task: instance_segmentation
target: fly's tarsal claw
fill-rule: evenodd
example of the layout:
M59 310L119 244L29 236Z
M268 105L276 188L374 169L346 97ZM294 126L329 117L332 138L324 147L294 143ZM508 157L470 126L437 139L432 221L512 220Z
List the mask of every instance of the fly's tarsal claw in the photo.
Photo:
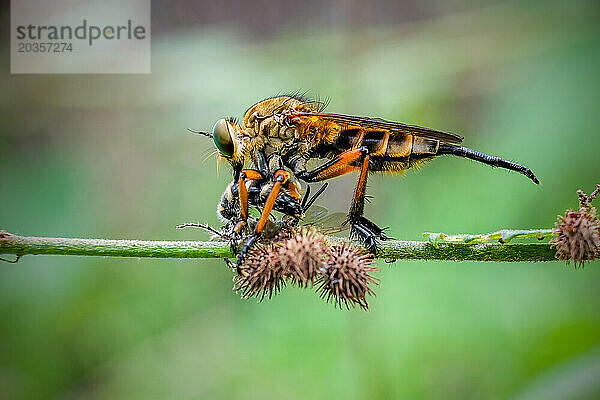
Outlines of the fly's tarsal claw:
M371 234L379 239L384 240L390 239L388 236L384 234L384 231L388 229L388 227L382 228L366 218L362 216L355 218L350 218L348 222L355 226L355 225L363 227L363 230L367 231Z
M389 236L385 234L385 231L389 230L389 227L383 227L385 228L381 228L379 234L379 238L384 241L389 240L394 240L394 238Z
M364 245L371 253L376 254L379 244L377 240L378 238L378 234L370 230L368 226L358 219L354 221L350 221L351 227L350 237L357 240L361 241Z

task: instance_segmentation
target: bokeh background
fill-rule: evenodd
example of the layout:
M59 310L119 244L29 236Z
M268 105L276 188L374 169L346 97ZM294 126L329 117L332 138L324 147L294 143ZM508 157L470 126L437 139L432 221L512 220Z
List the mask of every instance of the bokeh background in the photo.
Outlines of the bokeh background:
M591 191L600 179L600 12L596 1L341 1L172 1L152 3L152 73L148 75L10 75L8 56L4 57L0 82L0 228L23 235L154 239L207 239L203 231L174 229L175 224L197 220L217 224L215 205L231 176L225 163L217 167L210 140L187 133L185 128L208 129L222 116L240 116L248 106L269 95L298 90L330 99L330 111L382 117L462 133L467 146L528 165L543 182L537 187L523 176L453 157L443 157L405 177L375 176L369 181L373 201L366 212L398 238L419 239L424 231L475 233L508 228L551 227L558 213L577 205L576 189ZM243 301L232 292L232 274L220 260L170 260L29 256L14 264L0 263L0 398L11 399L287 398L568 399L600 398L600 265L596 261L577 271L560 263L380 262L378 296L370 301L371 311L341 311L321 301L313 291L289 288L269 302ZM352 192L353 178L338 180L321 203L334 211L345 211ZM1 52L8 55L8 35L2 32ZM8 27L9 9L4 7L1 18Z

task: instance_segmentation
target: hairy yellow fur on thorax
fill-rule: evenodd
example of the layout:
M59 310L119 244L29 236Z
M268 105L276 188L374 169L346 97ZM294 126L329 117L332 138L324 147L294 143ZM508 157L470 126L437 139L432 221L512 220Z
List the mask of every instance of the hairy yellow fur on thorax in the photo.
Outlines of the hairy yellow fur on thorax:
M295 142L299 143L300 148L297 151L308 151L304 143L307 135L310 133L309 127L304 124L292 127L281 123L282 116L291 111L304 112L316 111L316 105L305 103L295 98L287 96L283 96L267 99L252 106L245 114L241 130L240 140L243 144L243 148L242 157L252 156L253 150L258 149L264 150L266 155L277 154L282 154L286 145L289 145Z

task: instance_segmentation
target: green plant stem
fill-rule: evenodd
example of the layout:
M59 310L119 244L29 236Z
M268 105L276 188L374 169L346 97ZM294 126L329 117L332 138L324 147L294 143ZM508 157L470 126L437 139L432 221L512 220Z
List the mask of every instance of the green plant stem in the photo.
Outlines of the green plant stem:
M29 255L63 255L164 258L229 258L234 256L227 242L211 241L207 242L197 241L159 241L62 238L18 236L3 232L0 236L0 254ZM406 241L392 240L383 242L376 256L385 259L411 259L465 261L555 261L555 250L547 243L515 244L485 243L476 244L460 243L434 243L423 241ZM338 238L331 238L332 242L342 240Z

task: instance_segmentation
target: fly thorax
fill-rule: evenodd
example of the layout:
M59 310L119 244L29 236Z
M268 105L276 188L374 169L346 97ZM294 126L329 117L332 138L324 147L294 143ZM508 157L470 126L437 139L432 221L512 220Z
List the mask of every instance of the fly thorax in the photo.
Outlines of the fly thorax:
M256 130L252 127L247 127L242 131L242 135L246 137L256 137L257 135L257 130Z
M262 125L261 133L265 136L270 137L279 137L280 135L280 131L279 133L281 126L272 118L268 118Z
M288 142L292 141L296 138L297 134L296 132L297 132L296 128L292 127L288 127L282 126L279 132L279 136L283 141Z
M270 138L264 145L263 150L266 156L268 157L274 154L281 154L283 150L284 146L284 144L282 140L278 138Z
M312 149L312 146L307 142L300 142L298 146L298 151L301 155L305 155L309 154Z

